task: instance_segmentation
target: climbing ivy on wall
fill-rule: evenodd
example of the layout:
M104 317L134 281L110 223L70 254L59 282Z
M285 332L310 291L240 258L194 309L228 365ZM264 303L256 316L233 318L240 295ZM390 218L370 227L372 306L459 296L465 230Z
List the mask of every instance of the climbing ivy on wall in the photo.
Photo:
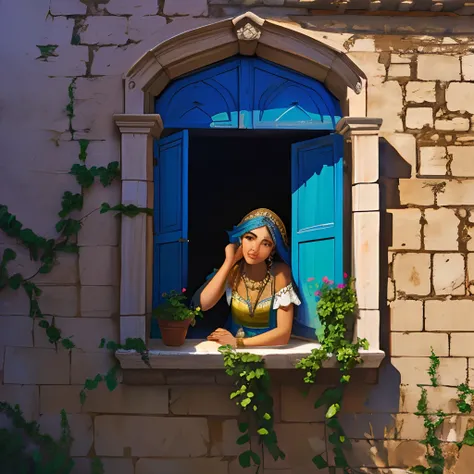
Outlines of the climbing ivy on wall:
M27 228L9 211L7 206L0 204L0 229L28 249L30 258L39 265L35 273L26 277L19 273L10 274L8 270L9 264L16 260L17 254L12 248L6 248L3 252L0 262L0 291L7 287L13 290L24 289L29 300L29 315L34 321L38 320L39 327L45 330L48 340L55 345L61 344L66 350L76 347L71 337L62 337L60 328L56 327L54 314L50 322L46 319L40 307L40 298L42 291L32 280L39 274L46 274L52 271L58 259L58 253L78 253L77 237L83 222L91 213L79 219L72 217L75 212L79 212L83 209L84 199L84 190L92 186L97 178L104 187L110 186L112 182L120 177L119 162L110 162L106 167L86 167L87 153L90 142L80 138L78 158L80 162L72 166L70 173L81 187L81 193L64 192L61 201L61 208L58 214L59 219L55 226L58 237L47 239L38 235L31 229ZM120 204L112 206L104 202L101 207L91 212L115 212L117 216L124 215L132 218L140 213L150 214L153 210L132 205L124 205ZM69 130L73 140L75 132L72 125L72 121L75 115L75 99L76 79L73 79L68 88L69 101L65 109L67 115L69 119Z

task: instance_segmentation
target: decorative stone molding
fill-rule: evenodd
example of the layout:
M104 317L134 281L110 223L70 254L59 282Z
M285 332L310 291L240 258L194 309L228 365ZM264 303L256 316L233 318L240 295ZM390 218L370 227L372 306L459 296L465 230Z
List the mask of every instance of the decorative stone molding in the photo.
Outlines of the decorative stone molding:
M170 80L193 70L237 54L253 54L283 65L321 81L336 95L349 116L339 122L337 129L351 144L353 165L352 186L353 197L352 222L353 274L356 278L360 309L360 315L356 330L358 336L368 338L371 349L363 356L372 368L378 366L384 355L379 346L379 277L379 248L378 237L380 230L378 133L382 120L366 118L366 80L362 72L342 53L306 35L247 13L233 20L226 20L178 35L147 52L128 72L125 85L125 114L114 115L114 119L122 134L122 203L150 207L153 199L153 138L159 138L163 128L160 115L146 113L152 110L153 98L161 93ZM152 217L142 214L133 219L123 217L122 222L120 327L122 341L129 337L148 339L148 324L152 298L153 226ZM296 357L301 357L318 345L298 342L296 347L266 349L265 356L272 366L284 368ZM169 368L175 367L176 351L167 354L151 351L151 360L160 365L166 358ZM178 368L185 368L203 360L196 356L196 349L192 348L187 355L183 348L183 358ZM124 352L116 354L124 368L134 368L136 354ZM212 350L208 364L215 365L216 356Z
M121 272L120 295L120 334L122 343L128 337L147 339L147 301L150 297L147 282L150 273L148 269L152 256L150 247L147 243L147 236L152 233L152 217L144 214L140 214L134 218L122 217L121 230ZM152 207L153 191L153 139L159 137L163 129L163 124L159 115L115 114L113 118L121 133L122 204L126 205L131 204L141 207Z
M362 72L344 53L324 43L323 34L320 41L292 28L263 19L252 13L248 12L235 18L221 21L182 33L158 45L143 55L126 74L125 101L125 112L130 113L153 113L153 97L159 95L170 81L184 74L238 54L254 55L292 69L322 82L339 99L345 115L358 116L366 116L366 79Z
M379 130L382 123L381 119L350 117L345 117L339 121L336 130L351 144L352 166L352 274L355 278L355 282L360 312L356 327L356 333L358 337L367 338L371 349L379 349L380 345L380 246L379 241L381 220L380 215L379 160Z

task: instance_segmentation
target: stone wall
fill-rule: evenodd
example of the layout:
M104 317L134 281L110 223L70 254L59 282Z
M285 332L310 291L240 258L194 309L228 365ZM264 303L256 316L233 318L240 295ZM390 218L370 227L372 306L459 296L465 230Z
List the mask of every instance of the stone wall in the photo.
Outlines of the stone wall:
M63 192L80 190L68 169L78 161L79 139L91 140L86 164L101 166L119 158L119 138L111 117L123 111L122 75L146 50L179 33L250 9L344 50L368 77L368 116L382 118L381 162L387 212L384 224L388 311L383 318L384 333L390 331L391 344L384 347L391 355L373 380L373 372L358 375L346 398L343 422L355 448L350 456L354 466L367 466L370 473L402 474L403 468L422 461L425 449L415 441L423 438L423 425L415 413L420 391L416 384L429 382L427 371L431 346L441 358L440 387L427 389L431 405L451 414L440 433L443 441L458 441L471 419L456 413L454 387L470 377L473 365L474 219L474 52L473 28L469 18L449 17L430 18L341 15L310 15L313 2L268 0L247 2L204 0L36 0L25 10L14 2L2 5L2 31L9 32L10 46L2 49L3 85L1 95L0 201L27 227L44 236L52 238ZM0 304L0 399L20 404L29 419L38 419L45 430L57 434L60 408L68 411L75 441L72 454L77 458L76 474L88 473L88 456L97 455L103 458L107 473L122 474L181 473L238 473L237 410L228 399L229 387L224 374L156 374L152 386L122 384L111 395L103 387L92 393L81 410L78 395L85 378L107 370L113 360L97 348L101 337L118 339L118 219L94 211L102 202L119 203L121 189L117 182L107 188L97 185L84 192L83 227L79 237L80 255L61 255L58 266L50 274L34 277L43 292L41 307L78 346L70 353L52 348L41 329L32 327L26 298L21 291L2 290ZM288 379L274 383L278 435L289 459L277 464L265 457L265 473L311 473L311 457L326 449L323 414L312 407L317 392L325 387L324 379L307 398L302 396L301 385ZM0 233L0 251L9 246L18 252L17 264L8 268L29 277L38 269L25 250ZM449 473L469 474L469 449L459 461L452 445L447 445ZM65 109L72 80L75 85L75 115L69 123ZM38 46L52 46L43 54Z

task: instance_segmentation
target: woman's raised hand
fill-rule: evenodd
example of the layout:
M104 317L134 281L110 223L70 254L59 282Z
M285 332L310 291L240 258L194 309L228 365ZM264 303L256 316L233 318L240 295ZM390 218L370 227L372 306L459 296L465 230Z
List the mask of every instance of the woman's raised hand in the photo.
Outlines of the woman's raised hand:
M241 244L239 247L237 244L228 244L225 248L225 252L226 262L231 263L232 267L240 260L243 258L242 248Z

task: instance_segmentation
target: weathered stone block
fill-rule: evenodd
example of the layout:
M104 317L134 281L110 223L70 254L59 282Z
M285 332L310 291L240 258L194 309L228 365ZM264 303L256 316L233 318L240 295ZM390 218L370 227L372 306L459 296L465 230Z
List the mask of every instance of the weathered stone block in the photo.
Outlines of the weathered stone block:
M134 15L138 16L149 15L156 15L158 12L158 4L157 0L110 0L105 6L108 12L114 15Z
M73 317L78 315L78 297L79 289L75 286L42 286L41 289L43 292L41 296L40 303L41 310L45 314L50 314L63 317Z
M77 349L93 352L105 352L105 349L99 349L101 338L118 341L118 323L110 318L106 319L98 318L55 318L56 326L60 329L65 337L70 337L75 344ZM51 346L43 329L35 325L35 347L47 347Z
M103 383L98 389L88 392L86 401L84 405L84 411L93 413L148 414L146 415L168 414L169 410L168 405L168 387L146 386L136 386L120 384L113 392L109 391Z
M238 421L234 419L224 420L213 418L208 419L211 442L211 450L210 454L213 456L238 456L243 450L248 449L243 445L236 444L236 440L242 435L239 431L238 426Z
M81 286L80 290L81 312L82 317L105 318L109 318L118 314L119 310L119 288L114 286Z
M49 9L52 15L84 15L87 9L87 5L79 0L51 0L49 7Z
M116 181L109 186L105 188L101 185L94 186L89 189L84 190L84 206L80 214L84 218L81 230L78 236L78 246L96 246L105 245L116 246L119 244L120 224L120 219L116 217L116 212L110 212L101 215L98 210L102 203L106 202L113 205L121 202L120 182Z
M70 368L69 365L69 356L68 352L61 350L36 348L6 347L4 371L4 383L21 384L68 384Z
M435 121L435 126L436 130L447 131L468 131L470 127L470 123L468 118L458 117L454 117L456 118L446 120L440 119Z
M68 413L81 413L80 394L84 384L83 380L80 385L42 385L40 388L40 414L58 414L63 408Z
M423 306L421 301L407 300L396 300L390 304L391 314L391 331L422 331L423 327Z
M406 86L406 98L407 102L414 102L418 103L429 102L435 102L436 100L435 82L425 82L411 81Z
M283 385L281 388L281 422L320 422L325 420L325 413L323 408L314 409L314 403L327 387L322 385L312 386L308 393L303 393L303 389L289 385Z
M30 421L37 420L39 413L39 387L32 385L20 385L0 384L0 401L6 402L12 405L18 404L26 420Z
M460 80L461 76L460 66L461 64L458 56L446 56L439 54L423 54L418 56L418 78L424 80L429 80L452 81Z
M430 386L426 387L430 410L436 411L441 410L447 413L457 413L458 411L456 403L457 397L457 389L454 387L447 387L443 386L433 387ZM417 405L420 398L421 391L420 387L415 386L400 386L400 412L416 413L417 409Z
M462 64L462 71L463 79L467 81L474 81L474 54L463 54L461 58Z
M412 357L423 356L429 356L431 353L431 346L437 356L448 356L448 334L423 332L417 333L394 333L391 334L391 352L393 357L404 356Z
M229 416L238 415L239 410L235 402L229 399L230 390L226 387L207 386L205 385L191 387L177 387L171 389L170 400L170 412L177 415L218 415Z
M204 16L208 16L208 11L207 0L193 0L191 3L187 0L166 0L165 3L163 13L168 16L179 15Z
M461 182L453 180L446 183L446 185L442 192L438 196L438 205L442 206L449 205L455 205L470 206L474 205L474 181L463 181Z
M135 468L135 474L139 474L174 473L213 474L227 474L229 464L228 460L220 458L203 458L201 459L139 459Z
M68 414L68 420L73 440L71 448L71 456L84 456L88 455L93 442L92 418L88 415L82 414ZM59 440L61 435L61 418L60 414L47 414L40 417L39 423L42 431L52 436L54 439Z
M106 246L97 246L93 247L81 247L79 263L81 284L92 286L118 286L119 282L119 254L118 247Z
M401 116L403 105L403 100L401 86L395 81L388 81L372 87L369 86L368 95L368 116L376 116L383 119L380 131L403 131L403 126Z
M398 153L401 157L411 168L411 176L415 175L416 171L416 141L414 136L406 133L404 134L384 132L380 134L389 144L395 150L394 154ZM384 170L383 176L392 175L391 168L389 163L383 163L385 159L382 159L382 166L386 165L388 169ZM393 174L398 178L400 175L396 167Z
M78 78L76 82L75 101L75 115L72 121L72 126L77 131L75 134L76 139L84 138L90 140L104 140L119 141L119 132L111 118L114 113L123 113L123 78L119 75L109 75L105 77L85 78ZM113 17L102 17L90 17L91 19L95 18L100 20ZM98 190L90 192L93 195L97 195ZM103 192L109 194L109 188L106 188ZM114 161L119 161L119 156L115 156ZM87 198L84 203L87 205ZM111 201L111 205L116 204ZM112 192L118 192L114 189ZM111 48L104 48L108 50Z
M472 316L474 309L474 301L468 300L448 300L444 301L426 301L425 306L426 330L433 331L474 331L474 321L472 321Z
M450 83L446 90L446 96L447 108L452 111L466 111L474 114L474 83Z
M116 361L113 355L108 352L94 352L72 351L71 354L71 384L83 384L87 378L94 378L98 373L103 374L107 373L108 370L115 365Z
M441 208L439 209L427 209L425 212L425 216L426 224L424 228L425 238L425 250L458 250L458 230L459 220L452 209Z
M420 295L426 295L430 293L431 287L430 277L431 275L431 263L429 254L421 254L408 253L404 254L398 254L394 256L393 273L397 292L402 292L407 294Z
M33 343L32 331L34 322L29 316L0 316L0 346L7 346L32 347Z
M171 418L163 417L137 416L104 415L95 417L95 451L100 456L123 456L124 448L131 456L146 457L198 457L207 455L209 439L208 423L206 419L197 417L189 418L175 417Z
M436 147L420 147L420 175L442 176L447 174L447 166L449 157L447 156L446 147L434 146Z
M433 285L436 294L443 295L465 295L465 284L464 257L460 254L435 254L433 261Z
M351 48L350 47L350 51L357 52L375 52L375 40L372 38L360 38L355 40ZM284 0L280 2L283 4Z
M410 129L421 129L427 126L433 127L433 109L430 107L419 107L415 108L408 108L406 115L406 127Z
M274 461L270 455L264 455L264 465L265 469L277 468L282 469L286 468L298 472L310 472L312 468L311 465L311 459L325 450L325 430L324 423L275 423L275 430L278 434L278 444L286 456L285 460Z
M403 385L412 385L416 386L417 384L430 385L431 383L428 371L430 364L430 359L427 357L396 357L391 360L392 364L400 374L400 383ZM465 382L467 366L467 358L440 357L440 365L438 369L438 379L439 385L457 386L461 383Z
M406 77L410 77L411 73L411 69L410 64L392 64L389 68L389 77L393 78Z
M390 247L393 249L414 250L419 250L421 247L421 211L418 209L395 209L390 211L392 218L392 227L393 231L392 236L392 243Z
M473 343L474 331L470 333L465 332L461 333L451 333L450 350L450 355L457 357L474 357L474 345ZM472 311L470 316L472 318Z
M400 204L405 205L410 205L408 204L427 206L434 205L434 197L433 188L430 184L436 185L440 181L435 181L416 179L399 179Z
M452 157L452 161L450 166L451 170L453 176L462 177L474 177L474 146L448 146L447 148L448 154Z
M128 39L126 32L127 28L127 20L125 17L103 16L91 16L87 18L84 28L80 33L81 43L91 45L108 45L117 44L122 45L126 43Z
M104 468L104 474L134 474L135 472L133 461L131 458L103 458L102 461Z
M129 19L128 34L129 38L134 41L141 41L155 34L167 24L165 17L157 16L150 16L140 17L134 16Z

